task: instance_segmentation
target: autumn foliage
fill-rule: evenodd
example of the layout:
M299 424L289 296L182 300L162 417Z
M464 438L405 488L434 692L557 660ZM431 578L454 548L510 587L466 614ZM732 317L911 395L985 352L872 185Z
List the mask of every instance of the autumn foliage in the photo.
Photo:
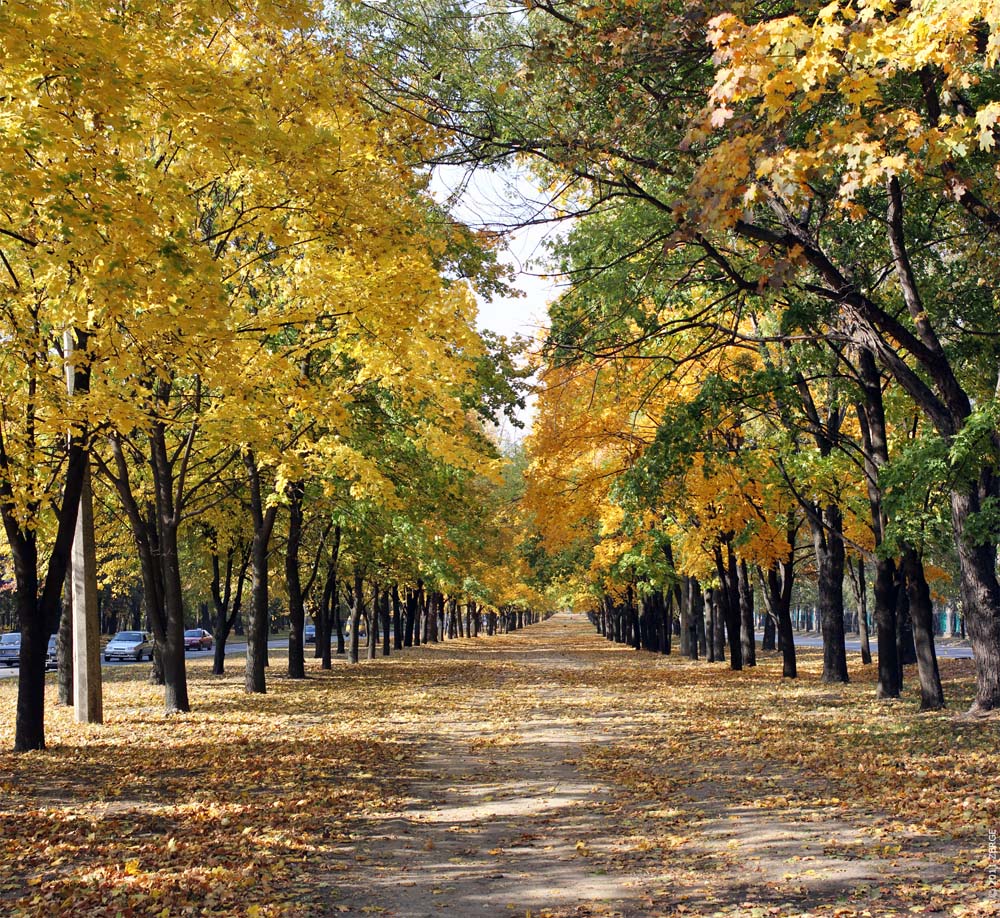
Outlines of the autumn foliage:
M1000 6L993 0L839 0L782 5L694 0L528 0L524 3L136 0L120 3L11 1L0 6L0 498L3 626L21 633L18 679L0 682L0 732L5 768L0 906L17 914L309 916L348 909L330 889L346 848L407 808L431 774L427 740L473 737L467 753L517 783L536 765L553 779L606 781L629 820L652 822L620 845L630 869L675 856L677 893L645 893L651 913L795 914L818 898L802 873L779 878L770 841L761 878L722 898L699 875L711 855L729 880L741 861L708 852L722 821L766 809L761 831L800 833L809 858L875 847L870 870L901 878L899 856L940 879L926 886L841 887L832 914L973 913L984 879L970 868L973 833L986 831L997 802L993 729L1000 704L1000 396L997 277L1000 227ZM477 298L509 292L499 234L465 225L434 190L436 167L528 171L541 196L524 222L561 224L546 253L560 284L536 350L477 329ZM155 652L149 686L122 670L108 677L108 726L79 729L67 717L71 643L63 596L71 546L91 504L105 625L149 630ZM542 731L537 711L558 725L559 762L542 741L512 760L520 720ZM517 421L532 372L538 410L524 443L500 443L498 424ZM187 666L182 631L197 619L217 644L213 664ZM971 663L938 663L940 618L971 647ZM451 795L473 782L452 746L442 761ZM614 855L579 838L567 855L619 869ZM227 672L226 641L246 630L242 677ZM280 675L267 640L277 620L289 635ZM58 629L59 685L46 677L46 641ZM805 825L804 812L838 823L829 844ZM589 745L579 738L571 711L608 734ZM804 621L820 632L818 653L795 645ZM306 619L314 626L317 662L306 661ZM559 624L516 634L558 608ZM545 641L561 627L572 646L556 651ZM862 662L848 653L848 630L857 629Z
M521 398L509 347L476 332L473 284L488 292L504 285L491 240L449 220L428 192L424 163L442 144L442 134L400 109L384 113L364 99L359 73L317 4L220 4L199 1L167 4L8 4L0 14L0 38L9 53L4 70L2 281L5 297L0 498L22 642L18 748L42 748L44 644L57 621L68 546L88 464L94 473L103 584L141 590L146 626L154 634L167 711L188 711L182 635L190 602L218 599L216 638L222 644L239 614L248 620L247 691L263 692L276 526L289 534L284 568L293 634L290 668L301 675L305 606L317 614L328 647L345 601L338 574L350 564L368 584L426 581L428 587L481 604L502 601L463 572L498 523L493 495L502 462L487 427ZM369 616L368 590L353 603Z

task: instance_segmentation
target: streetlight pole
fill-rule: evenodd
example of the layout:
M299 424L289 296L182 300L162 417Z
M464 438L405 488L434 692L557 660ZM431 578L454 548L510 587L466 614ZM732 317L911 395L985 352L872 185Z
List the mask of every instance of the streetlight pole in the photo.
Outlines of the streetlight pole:
M90 465L88 451L69 567L72 615L73 653L73 696L76 721L82 723L103 723L103 699L100 660L100 627L97 602L96 552ZM75 373L71 358L74 344L73 330L65 330L64 335L67 390L70 396L74 395Z

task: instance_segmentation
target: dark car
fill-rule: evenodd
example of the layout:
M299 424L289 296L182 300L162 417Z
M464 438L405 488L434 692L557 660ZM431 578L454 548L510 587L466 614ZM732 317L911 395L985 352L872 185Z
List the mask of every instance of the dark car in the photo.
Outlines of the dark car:
M0 663L7 666L19 666L20 644L20 633L10 633L0 635ZM57 665L57 651L56 646L57 636L54 634L49 637L46 655L46 669L55 669Z
M184 642L185 650L211 650L213 647L213 637L209 632L203 629L198 628L196 629L189 629L184 632Z
M316 626L308 624L304 626L304 643L307 644L316 644Z
M20 649L21 637L19 632L7 633L0 635L0 663L9 667L19 665Z

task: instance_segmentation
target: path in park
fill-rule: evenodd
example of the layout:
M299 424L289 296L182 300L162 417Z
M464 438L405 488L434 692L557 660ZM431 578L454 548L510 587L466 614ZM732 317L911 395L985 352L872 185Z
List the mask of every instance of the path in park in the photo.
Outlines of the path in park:
M404 805L368 817L336 851L319 880L330 888L329 912L399 916L471 915L564 916L696 914L789 914L850 903L860 909L874 890L949 881L954 853L938 840L922 850L919 866L871 840L868 814L825 803L831 789L792 766L764 773L700 740L678 749L645 791L639 776L627 791L620 783L630 740L681 731L685 726L649 711L634 680L616 686L613 672L648 673L651 683L669 667L694 665L608 645L580 617L558 616L523 632L490 641L466 641L420 651L427 682L436 684L421 718L393 717L380 731L405 747Z

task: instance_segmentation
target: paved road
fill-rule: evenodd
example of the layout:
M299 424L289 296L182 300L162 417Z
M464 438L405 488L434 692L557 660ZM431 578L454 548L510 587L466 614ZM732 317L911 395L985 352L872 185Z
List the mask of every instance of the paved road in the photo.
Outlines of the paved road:
M936 642L936 653L939 658L958 659L971 659L973 655L970 647L965 645L944 644ZM810 647L822 647L822 638L818 635L795 634L795 646ZM861 646L859 640L849 640L845 641L848 652L860 653ZM869 642L873 654L877 652L878 642L874 639Z
M944 644L938 643L936 647L937 657L945 659L971 659L973 655L970 647L964 645ZM819 635L795 634L796 647L822 647L822 639ZM245 655L247 644L243 642L227 643L226 656ZM16 676L19 671L17 667L0 667L0 679ZM186 654L187 658L192 659L212 657L213 651L193 651ZM131 666L144 665L130 661L113 661L103 663L103 667ZM846 645L849 653L860 653L860 641L848 639ZM287 648L287 640L269 641L269 648L280 649ZM871 640L870 645L873 654L877 652L877 640ZM311 646L307 651L308 656L311 652Z
M245 655L247 646L245 642L228 642L226 649L226 657ZM102 663L104 668L127 666L149 665L148 660L141 663L133 661L112 661ZM19 667L0 667L0 679L15 677L19 674ZM187 659L212 658L214 651L190 651L186 653ZM287 639L268 641L269 648L276 649L287 648L288 644ZM307 655L311 654L312 647L308 647Z

